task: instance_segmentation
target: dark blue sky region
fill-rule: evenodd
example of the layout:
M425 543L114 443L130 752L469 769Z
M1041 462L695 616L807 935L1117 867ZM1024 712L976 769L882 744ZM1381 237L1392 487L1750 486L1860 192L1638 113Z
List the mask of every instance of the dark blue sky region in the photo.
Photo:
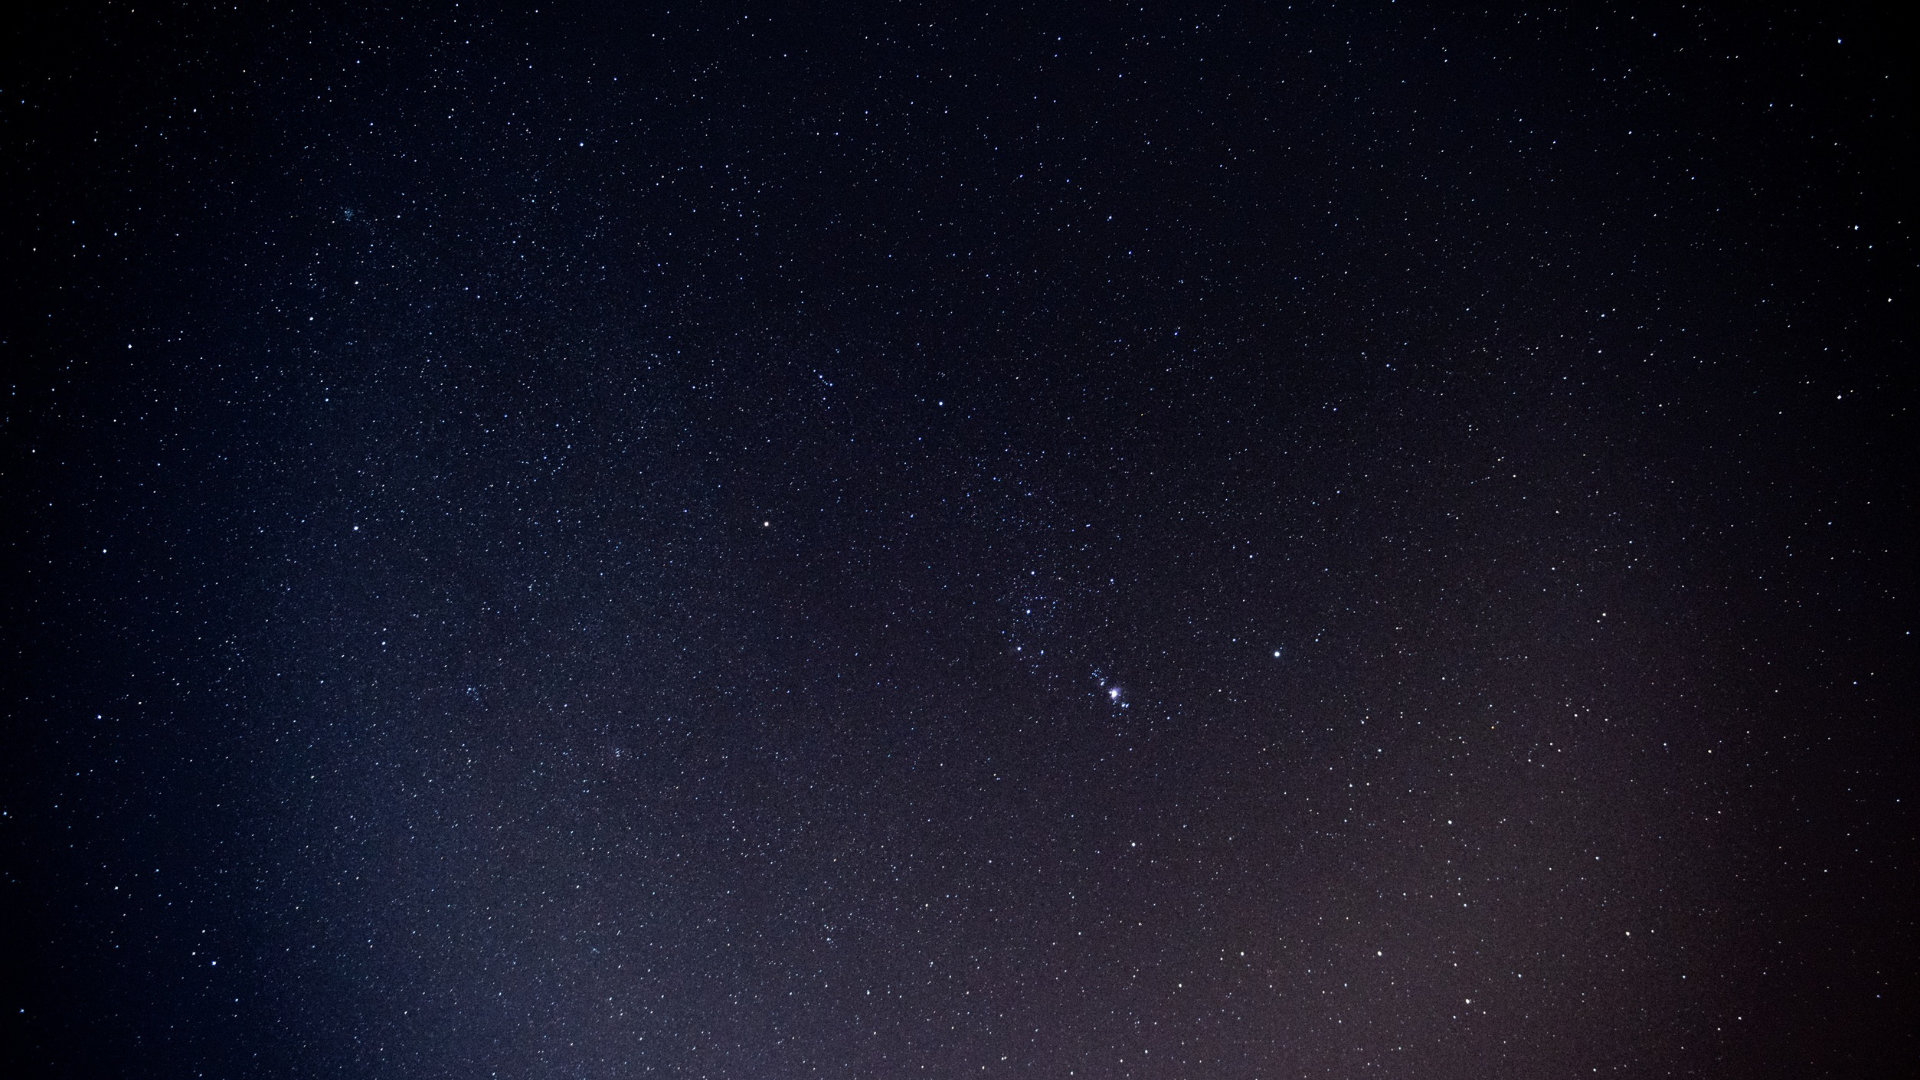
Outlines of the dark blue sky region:
M2 1003L11 1076L1416 1078L1891 1076L1916 1055L1912 103L1908 28L1867 8L1570 7L1461 11L1410 5L962 11L956 5L351 8L153 4L43 10L9 28L0 85L7 535L4 921L20 977Z

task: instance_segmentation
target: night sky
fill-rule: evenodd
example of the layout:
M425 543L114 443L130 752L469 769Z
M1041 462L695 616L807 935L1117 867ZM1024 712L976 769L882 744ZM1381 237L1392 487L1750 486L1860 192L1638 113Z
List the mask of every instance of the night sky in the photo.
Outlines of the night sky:
M1920 740L1916 728L1913 34L1869 7L1582 5L1458 11L1413 4L1038 8L556 4L375 10L142 2L15 14L0 67L0 482L5 520L0 807L7 979L2 1067L13 1077L1094 1078L1892 1076L1920 1061Z

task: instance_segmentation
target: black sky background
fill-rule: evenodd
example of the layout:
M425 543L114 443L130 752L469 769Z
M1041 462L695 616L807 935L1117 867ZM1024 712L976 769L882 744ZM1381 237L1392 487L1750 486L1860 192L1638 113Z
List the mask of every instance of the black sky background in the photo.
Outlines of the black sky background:
M1915 1050L1911 30L1870 7L1593 6L1465 11L1410 5L961 11L951 5L362 8L134 4L33 12L8 28L4 130L6 613L6 1054L16 1076L1892 1076Z

